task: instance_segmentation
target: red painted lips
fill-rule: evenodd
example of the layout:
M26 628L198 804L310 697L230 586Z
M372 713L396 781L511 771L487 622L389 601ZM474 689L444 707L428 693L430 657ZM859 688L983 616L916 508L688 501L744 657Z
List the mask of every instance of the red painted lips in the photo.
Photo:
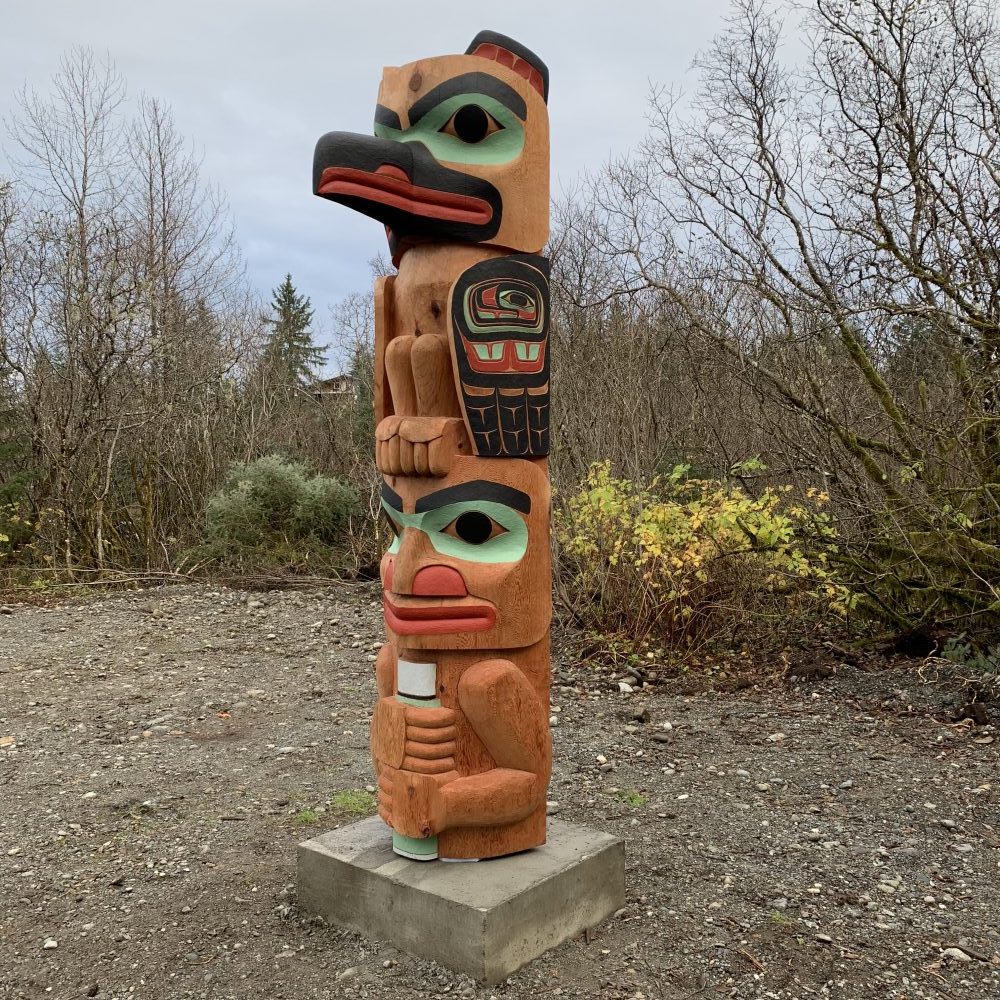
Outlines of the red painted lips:
M493 210L489 203L479 198L414 185L402 169L385 163L374 172L350 167L326 167L322 173L317 194L326 196L357 197L418 216L474 225L485 225L492 219Z
M389 628L398 635L444 634L487 630L493 627L496 621L496 610L488 604L450 602L442 603L440 597L433 605L427 601L384 592L383 599L385 621Z

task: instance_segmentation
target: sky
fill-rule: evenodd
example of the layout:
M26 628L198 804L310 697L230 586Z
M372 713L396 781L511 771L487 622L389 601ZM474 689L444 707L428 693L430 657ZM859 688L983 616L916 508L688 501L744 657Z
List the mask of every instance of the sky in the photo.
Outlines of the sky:
M476 33L486 28L508 34L533 50L549 65L552 189L555 196L641 140L651 84L694 89L691 61L723 26L729 0L504 0L500 3L385 0L169 0L0 0L0 119L15 112L14 93L26 83L44 94L64 52L80 44L115 62L134 96L142 91L171 105L178 129L203 156L202 176L225 192L251 282L265 296L290 271L297 287L311 298L321 328L329 323L329 308L345 295L370 288L369 260L387 249L380 224L311 195L312 150L319 135L332 130L369 132L382 67L436 55L463 52ZM10 150L6 130L0 130L0 154Z

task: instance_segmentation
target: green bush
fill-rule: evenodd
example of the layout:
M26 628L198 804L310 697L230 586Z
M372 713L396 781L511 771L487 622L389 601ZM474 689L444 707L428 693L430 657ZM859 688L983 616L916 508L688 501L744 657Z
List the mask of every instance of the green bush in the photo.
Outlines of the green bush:
M359 507L357 495L349 485L337 479L316 474L304 464L275 455L267 455L253 462L232 467L218 491L208 501L206 513L206 544L193 554L197 557L230 562L265 564L282 563L295 567L304 562L329 562L333 552L346 546L350 522Z
M559 548L564 599L579 622L604 637L629 637L633 640L654 639L678 651L737 637L770 622L772 633L785 635L793 623L832 611L847 612L853 597L832 572L832 561L836 551L836 530L825 508L828 496L813 488L796 497L791 486L769 487L752 497L737 483L716 479L691 479L687 466L677 466L666 476L643 485L613 477L606 462L593 465L582 483L555 512L554 529Z

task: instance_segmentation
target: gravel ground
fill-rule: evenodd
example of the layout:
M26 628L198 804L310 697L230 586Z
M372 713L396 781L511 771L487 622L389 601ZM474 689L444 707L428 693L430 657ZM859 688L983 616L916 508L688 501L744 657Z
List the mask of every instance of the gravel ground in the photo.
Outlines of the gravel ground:
M588 665L555 663L553 812L625 837L628 862L628 905L605 925L551 952L497 987L487 988L381 943L299 917L294 895L295 844L370 809L367 734L381 613L371 584L331 590L258 594L191 586L0 610L0 790L0 997L198 998L533 997L960 998L1000 998L1000 744L991 725L952 722L965 693L897 668L871 673L843 666L830 676L732 692L683 692L677 684L629 693Z

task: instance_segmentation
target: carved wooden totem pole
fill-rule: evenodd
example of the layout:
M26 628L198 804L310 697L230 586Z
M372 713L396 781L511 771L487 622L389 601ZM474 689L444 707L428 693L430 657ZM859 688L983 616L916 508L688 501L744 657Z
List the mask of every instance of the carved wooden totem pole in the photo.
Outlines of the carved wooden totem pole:
M398 274L376 280L376 465L383 475L382 506L395 537L380 565L387 636L376 663L378 694L371 735L382 819L392 828L395 852L416 859L483 859L543 845L551 754L548 720L550 665L549 442L548 261L540 255L549 233L548 72L534 53L505 36L484 30L463 54L431 58L383 71L373 136L334 132L320 138L314 157L313 192L383 222Z

